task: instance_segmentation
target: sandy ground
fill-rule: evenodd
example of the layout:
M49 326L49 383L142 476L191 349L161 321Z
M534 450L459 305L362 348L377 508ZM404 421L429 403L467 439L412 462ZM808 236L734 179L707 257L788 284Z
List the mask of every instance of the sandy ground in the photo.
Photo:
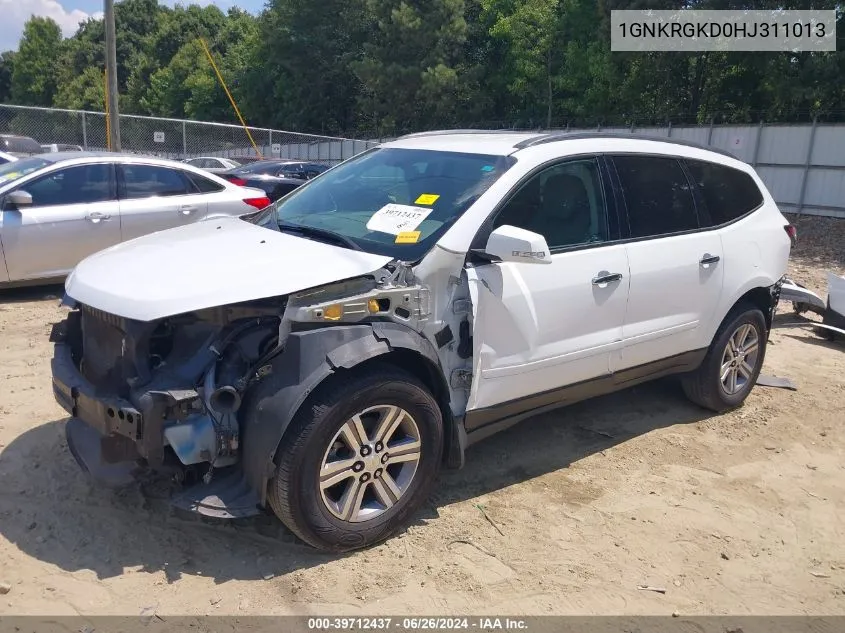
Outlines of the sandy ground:
M763 371L795 380L798 392L758 387L741 410L715 417L687 403L673 381L651 384L530 420L471 449L466 469L442 474L434 497L407 532L374 549L340 557L321 555L284 537L270 525L211 525L179 519L133 490L120 496L89 484L70 456L63 437L63 412L51 399L49 326L60 317L57 288L3 293L0 297L0 581L12 587L0 600L0 614L403 614L672 614L845 614L845 349L798 328L775 331ZM791 273L824 296L826 269L845 273L845 222L808 219L800 221L801 241L792 258ZM638 590L638 584L666 588L665 594Z

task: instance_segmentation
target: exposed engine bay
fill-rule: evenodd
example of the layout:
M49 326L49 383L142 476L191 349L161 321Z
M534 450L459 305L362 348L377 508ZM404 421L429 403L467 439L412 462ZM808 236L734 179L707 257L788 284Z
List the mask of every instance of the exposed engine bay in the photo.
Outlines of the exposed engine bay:
M430 290L416 281L411 267L395 262L371 275L291 295L205 309L148 322L137 321L106 313L65 298L72 312L53 337L58 346L54 362L54 390L60 403L72 414L100 432L100 460L112 464L138 462L149 471L165 475L180 483L211 482L216 470L235 465L242 459L242 423L238 417L252 386L273 371L273 359L283 353L289 337L335 326L371 324L397 324L423 339L422 333L431 322ZM432 360L443 366L446 376L456 363L468 366L467 355L469 329L464 316L452 329L438 321L437 351L430 345ZM458 384L452 401L465 405L468 386ZM68 358L63 361L60 348L65 348ZM450 332L460 330L460 338L453 338ZM73 374L82 378L74 383Z

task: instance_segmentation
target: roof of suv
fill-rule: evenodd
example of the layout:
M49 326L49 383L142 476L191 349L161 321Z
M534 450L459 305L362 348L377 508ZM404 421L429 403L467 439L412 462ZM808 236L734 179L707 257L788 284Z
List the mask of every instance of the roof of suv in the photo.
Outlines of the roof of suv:
M420 133L407 135L390 142L384 143L386 147L398 147L410 149L435 149L450 151L496 155L509 155L529 147L551 143L597 139L617 139L626 143L653 142L689 147L722 155L737 160L734 155L721 149L683 140L665 137L640 135L627 133L577 132L530 132L471 130L447 130Z

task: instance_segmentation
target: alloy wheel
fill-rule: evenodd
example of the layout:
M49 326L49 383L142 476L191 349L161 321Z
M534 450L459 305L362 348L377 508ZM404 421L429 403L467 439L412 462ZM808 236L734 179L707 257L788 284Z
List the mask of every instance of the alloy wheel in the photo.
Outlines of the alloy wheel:
M319 479L320 496L328 511L340 520L356 523L372 520L396 505L407 493L415 476L421 456L420 432L416 422L410 414L402 408L391 405L377 405L366 409L350 417L341 427L329 445L323 457Z
M723 353L720 369L720 379L722 388L727 395L735 395L746 388L753 376L758 361L760 338L757 328L753 324L746 323L739 326L730 337Z

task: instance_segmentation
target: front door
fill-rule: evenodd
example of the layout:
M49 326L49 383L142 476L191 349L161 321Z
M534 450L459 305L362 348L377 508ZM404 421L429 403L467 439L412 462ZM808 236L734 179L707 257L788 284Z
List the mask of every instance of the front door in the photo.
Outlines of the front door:
M609 375L611 352L620 346L628 292L629 270L625 245L614 242L619 228L609 221L608 204L598 159L592 157L566 161L544 169L524 183L497 214L487 232L507 224L542 234L548 242L553 263L488 263L470 266L467 271L473 308L474 369L468 411L479 410L524 400L529 410L538 393L553 400L556 390Z
M15 189L28 192L32 197L33 205L17 209L5 207L0 213L0 231L10 281L66 276L84 257L121 242L119 209L114 190L113 171L111 163L72 166L58 170L24 183Z

